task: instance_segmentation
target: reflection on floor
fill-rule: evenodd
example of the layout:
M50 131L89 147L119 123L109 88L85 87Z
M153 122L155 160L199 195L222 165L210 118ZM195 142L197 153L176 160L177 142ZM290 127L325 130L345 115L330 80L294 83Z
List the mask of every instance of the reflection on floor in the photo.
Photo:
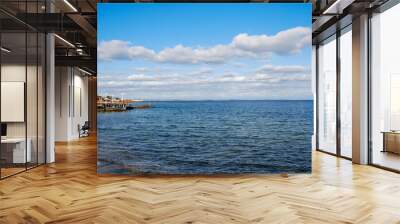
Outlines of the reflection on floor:
M17 173L21 172L25 170L25 166L24 168L1 168L1 177L3 178Z
M383 152L376 150L373 155L373 162L374 164L386 167L400 171L400 155L398 154L393 153L389 152Z
M56 163L42 166L0 181L0 223L160 223L324 223L399 223L400 217L400 192L400 175L395 173L369 166L354 165L350 161L318 152L313 152L313 174L282 175L199 176L99 176L96 172L96 138L91 137L67 144L56 144Z
M30 163L26 164L26 167L25 164L12 165L12 164L8 165L4 165L3 163L4 168L3 166L0 171L1 173L1 178L3 178L19 173L31 168L35 167L38 165L35 163Z

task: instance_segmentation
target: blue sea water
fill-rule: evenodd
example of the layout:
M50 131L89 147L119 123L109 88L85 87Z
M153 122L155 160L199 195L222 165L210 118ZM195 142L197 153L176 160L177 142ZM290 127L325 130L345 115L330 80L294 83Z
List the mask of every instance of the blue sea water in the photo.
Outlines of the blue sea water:
M98 113L98 172L116 174L221 174L268 173L302 173L311 171L311 138L313 126L313 101L165 101L163 102L150 102L154 108L148 109L137 109L125 112Z

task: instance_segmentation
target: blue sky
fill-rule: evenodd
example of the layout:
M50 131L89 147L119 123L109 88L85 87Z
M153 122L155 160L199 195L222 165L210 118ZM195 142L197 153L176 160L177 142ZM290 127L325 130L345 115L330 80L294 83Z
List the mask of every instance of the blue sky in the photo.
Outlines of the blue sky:
M145 100L193 100L216 99L311 99L310 65L311 61L311 4L162 4L100 4L98 6L98 46L99 93Z

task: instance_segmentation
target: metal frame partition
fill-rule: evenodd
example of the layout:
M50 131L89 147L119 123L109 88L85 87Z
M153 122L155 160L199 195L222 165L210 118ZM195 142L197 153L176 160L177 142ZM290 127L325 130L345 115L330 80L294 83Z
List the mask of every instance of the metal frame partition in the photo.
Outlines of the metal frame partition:
M342 158L349 160L353 160L350 158L342 155L341 150L341 119L340 114L341 110L340 106L341 100L340 93L341 75L341 71L340 60L341 62L340 53L340 38L343 33L342 31L346 29L353 24L351 22L351 17L346 17L342 23L338 23L327 29L327 33L322 33L323 38L319 39L316 45L316 73L315 71L316 77L316 118L316 150L321 152ZM335 36L334 40L331 41L336 41L336 96L336 152L334 153L328 151L320 148L319 139L319 124L320 120L319 115L320 93L319 95L320 88L319 84L320 78L319 70L320 66L320 57L319 52L320 44L325 41L326 41L333 36ZM325 34L329 33L328 35Z
M340 89L341 81L341 76L340 55L340 42L341 42L340 38L341 34L341 30L337 28L336 35L336 154L341 157L341 107L340 109L341 99Z
M4 13L23 27L24 30L8 31L2 29L4 24L0 23L0 46L4 46L3 38L5 34L12 34L16 33L24 35L24 62L23 66L25 67L24 72L25 79L24 84L24 135L25 142L24 144L25 150L24 155L25 159L24 168L17 172L13 172L7 175L4 174L2 148L2 144L0 144L0 180L10 177L45 164L47 161L47 155L46 150L47 146L46 117L47 119L46 109L47 83L46 79L47 75L47 33L40 31L17 18L0 7L1 13ZM29 137L36 143L35 151L36 149L36 161L32 162L28 162L28 120L33 116L36 121L31 120L30 127L36 134ZM25 8L25 19L27 19L28 9L28 2L31 3L36 4L36 12L39 13L39 2L41 3L46 2L37 0L32 1L24 0L26 1L21 1ZM28 97L33 97L33 101L36 105L35 114L28 114ZM2 80L2 75L3 67L6 62L2 51L0 54L0 83ZM32 94L28 94L28 73L31 72L29 76L33 78L35 83L29 83L34 90L33 90ZM39 66L41 69L41 86L39 86ZM28 54L32 54L37 58L34 60L30 59ZM28 37L29 33L35 40L29 42ZM36 68L28 70L28 65ZM39 132L39 122L41 125L41 132ZM39 107L43 108L40 114ZM39 56L43 60L41 64ZM38 104L40 99L42 105ZM0 115L0 124L1 120L1 112ZM0 106L0 110L4 108ZM39 139L39 135L41 135L41 139ZM1 97L1 90L0 92L0 99ZM39 90L41 94L39 95Z

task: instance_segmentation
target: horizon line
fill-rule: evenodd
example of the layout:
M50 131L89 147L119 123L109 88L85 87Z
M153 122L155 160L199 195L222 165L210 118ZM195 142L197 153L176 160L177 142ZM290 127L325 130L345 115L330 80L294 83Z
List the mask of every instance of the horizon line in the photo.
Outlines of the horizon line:
M156 99L141 99L144 101L313 101L313 99L170 99L166 100Z

